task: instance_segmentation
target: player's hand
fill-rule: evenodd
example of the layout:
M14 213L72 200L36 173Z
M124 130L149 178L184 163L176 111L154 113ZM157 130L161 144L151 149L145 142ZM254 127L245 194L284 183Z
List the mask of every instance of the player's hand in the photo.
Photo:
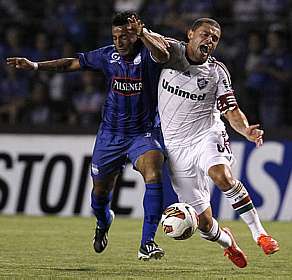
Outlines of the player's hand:
M133 15L132 17L128 18L128 22L129 24L127 28L128 32L132 34L134 34L138 36L142 36L143 34L143 29L145 25L140 19L138 19Z
M246 128L245 134L247 139L252 142L255 142L257 148L258 148L263 145L263 137L264 131L260 129L259 128L260 125L258 124L254 125L250 125L250 126Z
M145 25L144 24L141 20L137 19L134 15L130 18L128 18L128 20L129 24L127 28L129 33L134 34L140 37L143 36L143 29ZM153 32L151 32L151 37L155 39L156 43L166 50L166 49L170 47L170 45L168 41L167 41L165 37L157 33ZM148 30L147 32L149 32Z
M25 58L16 57L6 58L6 63L11 67L18 69L29 70L34 70L34 62L31 61Z

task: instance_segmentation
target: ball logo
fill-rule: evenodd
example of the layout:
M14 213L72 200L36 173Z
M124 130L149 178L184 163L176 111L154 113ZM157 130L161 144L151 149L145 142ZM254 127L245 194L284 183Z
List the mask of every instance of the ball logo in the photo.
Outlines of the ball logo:
M184 218L185 220L185 215L183 211L176 207L170 207L166 209L163 214L167 216L168 217L177 217L183 220Z
M166 233L171 233L173 231L173 227L170 225L163 225L163 231Z

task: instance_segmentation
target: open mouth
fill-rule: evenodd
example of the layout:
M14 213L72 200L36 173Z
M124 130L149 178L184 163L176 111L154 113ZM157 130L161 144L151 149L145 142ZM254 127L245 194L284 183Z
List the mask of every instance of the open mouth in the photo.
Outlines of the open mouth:
M202 54L205 56L209 54L209 49L207 45L200 45L200 47L199 47Z

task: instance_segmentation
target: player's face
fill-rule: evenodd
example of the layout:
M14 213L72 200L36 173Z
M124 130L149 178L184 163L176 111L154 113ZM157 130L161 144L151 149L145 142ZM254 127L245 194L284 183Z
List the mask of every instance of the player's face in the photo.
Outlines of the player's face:
M121 56L126 56L130 55L134 53L134 44L137 40L137 36L129 33L127 29L127 25L122 25L124 26L113 26L112 29L113 42L118 52Z
M188 35L189 42L188 47L188 53L191 59L195 62L200 64L205 62L210 54L215 50L218 44L221 34L221 33L220 29L207 23L203 23L201 26L194 30L189 30Z

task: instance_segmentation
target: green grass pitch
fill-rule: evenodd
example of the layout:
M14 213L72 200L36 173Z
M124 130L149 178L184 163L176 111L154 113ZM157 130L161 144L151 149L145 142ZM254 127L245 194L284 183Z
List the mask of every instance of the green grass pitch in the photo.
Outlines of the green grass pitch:
M100 256L94 253L91 242L94 229L94 218L68 217L64 218L58 217L0 216L0 279L124 279L173 279L177 280L186 279L284 279L292 279L292 222L288 223L280 222L264 223L267 230L279 241L280 250L277 254L270 256L265 256L261 250L256 246L252 239L249 231L244 223L240 221L233 222L227 221L221 222L221 225L228 226L233 230L239 244L248 256L248 266L244 269L239 269L223 256L223 250L217 245L200 239L198 232L191 239L184 241L177 241L170 239L163 235L161 228L159 228L156 241L166 250L166 257L158 261L143 262L137 260L137 253L141 232L141 220L120 218L116 218L111 228L108 248Z

